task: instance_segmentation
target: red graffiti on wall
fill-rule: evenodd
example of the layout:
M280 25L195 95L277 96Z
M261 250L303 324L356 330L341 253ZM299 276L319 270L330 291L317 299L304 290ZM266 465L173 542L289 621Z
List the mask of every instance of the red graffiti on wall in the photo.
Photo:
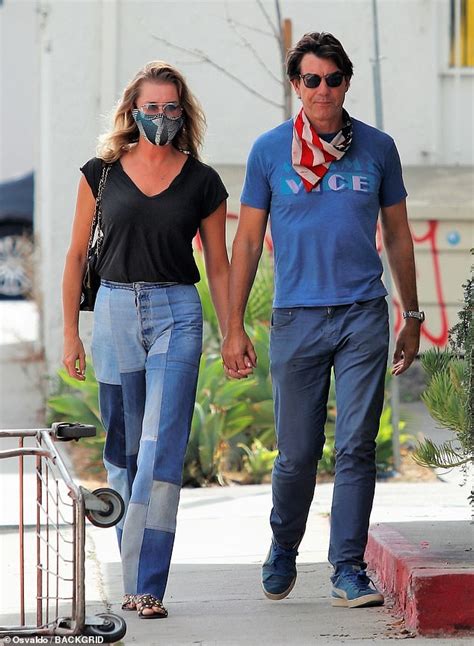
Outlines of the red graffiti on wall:
M426 321L421 328L421 335L432 344L439 347L447 345L448 339L449 325L446 304L444 299L440 266L439 253L437 241L439 221L435 220L428 220L426 232L418 236L411 232L415 247L424 243L428 244L429 248L432 265L437 304L439 310L440 332L436 334L430 331L430 320ZM394 296L393 300L395 323L395 330L397 334L401 328L403 320L402 315L402 307L398 299ZM380 253L383 247L382 240L380 223L378 223L377 232L377 249Z
M430 324L429 320L424 323L421 329L421 335L432 344L439 347L445 346L448 341L449 324L446 304L444 299L440 266L439 253L437 241L439 222L435 220L428 220L426 232L418 236L412 232L412 237L415 245L428 244L432 263L434 281L437 303L439 311L440 330L438 334L430 331ZM396 334L400 331L403 322L402 313L402 307L398 299L394 296L393 300L394 314L394 323ZM376 242L379 254L383 247L380 222L378 224ZM273 245L270 233L268 230L265 236L265 246L271 254L273 251ZM195 245L198 250L202 251L202 241L198 233L195 239ZM237 215L233 213L228 213L227 218L233 220L239 219Z

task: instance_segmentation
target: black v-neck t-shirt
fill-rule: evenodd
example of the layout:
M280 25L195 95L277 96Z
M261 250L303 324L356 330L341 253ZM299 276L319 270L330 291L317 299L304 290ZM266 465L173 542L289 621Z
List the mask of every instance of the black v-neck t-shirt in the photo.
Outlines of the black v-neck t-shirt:
M154 196L146 196L125 172L119 160L112 164L102 194L102 226L104 237L97 268L102 279L126 283L137 282L173 282L192 284L201 280L193 255L192 241L198 230L201 220L212 214L228 196L225 186L215 170L189 155L180 172L166 189ZM92 158L81 169L93 193L96 198L104 161L98 158Z

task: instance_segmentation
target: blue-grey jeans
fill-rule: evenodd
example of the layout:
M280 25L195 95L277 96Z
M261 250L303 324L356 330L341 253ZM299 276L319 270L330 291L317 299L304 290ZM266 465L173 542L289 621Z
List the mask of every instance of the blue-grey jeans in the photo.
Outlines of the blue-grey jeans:
M183 465L193 414L202 342L202 313L200 300L195 285L139 283L120 283L102 281L95 304L92 355L99 388L100 410L107 433L104 455L110 485L120 492L126 504L126 513L118 528L125 594L149 593L163 600L167 581L176 527L176 518L181 486Z
M337 571L349 565L365 567L364 556L376 479L375 444L383 404L389 335L387 302L383 296L368 301L333 307L279 308L273 311L270 344L271 373L273 384L278 453L272 474L273 506L270 520L275 540L284 547L293 547L302 540L315 487L317 464L322 455L331 369L334 368L336 388L337 416L335 436L336 468L331 517L329 560Z

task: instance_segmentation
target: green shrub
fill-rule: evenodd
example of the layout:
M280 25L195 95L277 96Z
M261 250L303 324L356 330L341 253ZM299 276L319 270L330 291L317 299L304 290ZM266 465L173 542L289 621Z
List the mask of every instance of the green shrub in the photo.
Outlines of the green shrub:
M457 466L468 465L474 461L474 434L472 428L472 419L469 409L468 367L466 359L456 358L451 352L434 349L430 349L421 357L422 364L430 378L427 388L423 394L422 399L434 420L442 427L452 430L455 435L453 439L437 445L428 439L418 443L413 457L416 462L423 466L449 469Z
M86 359L86 381L78 381L69 376L65 369L61 368L57 373L58 379L56 393L47 400L48 410L48 423L59 421L74 421L95 426L97 430L96 436L92 438L84 438L79 441L91 450L93 461L101 462L105 436L105 430L101 421L98 400L98 386L90 359Z
M278 450L268 450L259 439L255 439L252 443L250 448L245 444L239 442L237 446L243 450L245 454L243 458L243 466L251 478L252 483L258 484L262 482L265 477L271 473L274 461L278 453Z
M390 472L393 468L394 464L393 447L393 429L391 421L391 405L386 405L381 416L378 434L376 441L376 464L378 473L383 473ZM400 445L407 443L411 439L411 435L402 432L406 425L405 421L399 421L399 439Z
M424 402L432 417L440 426L452 430L455 437L439 445L429 440L419 443L414 454L414 460L423 466L449 469L461 465L466 471L474 462L474 324L473 320L474 302L474 283L471 277L464 285L464 304L458 316L459 322L450 330L449 337L450 350L431 349L424 353L421 359L422 365L429 378L428 386L422 396ZM470 495L474 504L474 494Z
M231 381L222 377L223 370L220 358L210 358L202 357L200 369L194 415L185 461L183 483L198 485L218 481L222 483L222 461L232 438L241 433L252 424L252 417L248 404L248 393L253 385L252 380Z

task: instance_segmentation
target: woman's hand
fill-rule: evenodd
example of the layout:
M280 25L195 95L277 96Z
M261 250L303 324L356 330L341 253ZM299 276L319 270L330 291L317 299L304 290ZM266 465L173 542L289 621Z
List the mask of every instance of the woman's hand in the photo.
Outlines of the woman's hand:
M253 373L253 368L255 368L257 363L257 358L253 344L243 328L239 329L237 328L232 330L228 329L223 341L221 351L225 373L233 379L239 379L246 378Z
M86 366L85 353L82 341L79 336L69 338L65 338L64 342L63 363L69 375L76 380L83 381L85 380L85 372Z

